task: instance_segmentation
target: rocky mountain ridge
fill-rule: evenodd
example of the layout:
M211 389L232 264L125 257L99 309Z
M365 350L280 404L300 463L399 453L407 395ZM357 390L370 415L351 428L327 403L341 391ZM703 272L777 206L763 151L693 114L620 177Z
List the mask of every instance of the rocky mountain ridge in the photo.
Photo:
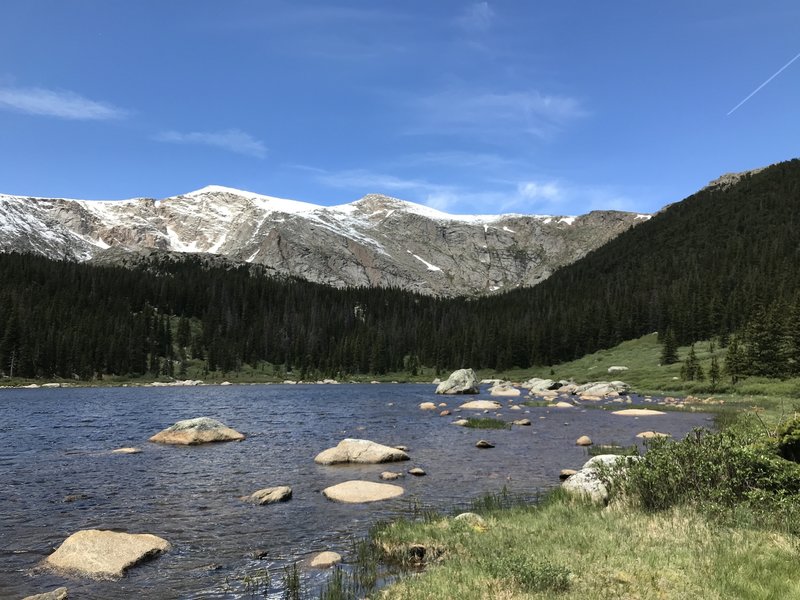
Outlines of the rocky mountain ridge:
M497 215L454 215L387 196L371 194L349 204L327 207L217 186L210 186L193 192L163 199L142 198L114 201L97 201L0 196L0 251L32 252L54 258L117 262L129 252L150 256L158 252L214 254L231 261L258 264L282 273L333 286L390 286L433 295L462 295L490 293L539 283L560 267L573 262L630 227L648 219L649 215L612 211L595 211L576 217L513 214Z

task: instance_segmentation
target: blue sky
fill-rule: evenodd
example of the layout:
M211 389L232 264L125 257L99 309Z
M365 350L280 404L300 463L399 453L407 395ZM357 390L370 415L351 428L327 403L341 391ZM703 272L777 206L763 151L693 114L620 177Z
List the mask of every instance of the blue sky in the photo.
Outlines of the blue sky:
M732 112L739 103L800 53L800 5L793 1L696 0L588 2L480 1L313 2L258 0L72 0L4 0L0 5L0 193L102 199L169 196L215 184L322 204L348 203L367 193L384 193L452 212L574 214L607 207L648 213L686 196L724 172L744 170L800 156L800 59L793 63Z

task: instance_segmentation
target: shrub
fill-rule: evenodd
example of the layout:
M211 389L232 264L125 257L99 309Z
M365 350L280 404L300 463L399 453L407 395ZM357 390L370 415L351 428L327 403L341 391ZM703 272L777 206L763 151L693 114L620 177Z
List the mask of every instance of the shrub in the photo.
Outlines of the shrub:
M777 456L765 436L745 427L734 428L718 433L697 429L681 441L659 439L653 440L643 460L631 466L622 484L625 493L646 510L657 511L685 504L709 508L733 508L741 503L762 504L777 501L800 492L800 467Z
M800 417L796 417L780 425L777 431L777 444L779 455L788 460L795 462L800 462Z

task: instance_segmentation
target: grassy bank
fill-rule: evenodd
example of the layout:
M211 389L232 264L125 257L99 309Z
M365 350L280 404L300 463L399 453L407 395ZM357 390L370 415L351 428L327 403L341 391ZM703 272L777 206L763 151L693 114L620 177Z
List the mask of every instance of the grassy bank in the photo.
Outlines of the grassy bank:
M460 600L546 598L609 599L613 598L706 599L748 598L763 599L800 597L800 582L793 567L800 556L800 465L783 457L800 449L800 422L789 428L768 429L759 420L747 419L720 433L692 434L685 441L657 441L644 459L622 475L606 474L614 482L612 500L607 507L596 506L558 491L536 506L523 506L482 512L486 523L477 525L445 517L419 522L400 520L375 530L371 541L389 557L408 556L412 548L425 547L425 571L402 579L380 593L381 598L402 600L456 598Z

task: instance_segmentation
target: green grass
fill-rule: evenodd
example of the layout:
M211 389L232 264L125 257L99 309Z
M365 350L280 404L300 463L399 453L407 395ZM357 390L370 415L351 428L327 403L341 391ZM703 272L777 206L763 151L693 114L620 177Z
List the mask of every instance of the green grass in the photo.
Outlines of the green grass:
M488 515L486 528L474 528L448 518L422 525L400 521L384 529L377 537L378 543L391 550L414 544L439 549L439 558L429 563L424 574L401 580L381 593L388 600L457 599L461 600L551 598L581 598L585 600L605 600L615 598L655 598L664 599L789 598L800 597L800 582L794 573L799 551L795 540L772 532L716 526L693 510L675 510L653 515L618 507L605 510L556 495L539 507L509 509Z
M467 423L463 427L478 429L510 429L511 425L508 423L499 419L491 418L479 418L471 417L466 419Z

